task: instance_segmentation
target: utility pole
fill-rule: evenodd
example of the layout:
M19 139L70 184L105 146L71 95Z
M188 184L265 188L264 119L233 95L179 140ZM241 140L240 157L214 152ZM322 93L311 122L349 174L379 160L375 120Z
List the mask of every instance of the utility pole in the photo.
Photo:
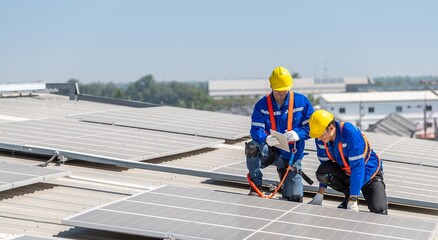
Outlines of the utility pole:
M424 100L423 117L423 123L424 135L424 139L427 139L427 126L426 111L426 94Z

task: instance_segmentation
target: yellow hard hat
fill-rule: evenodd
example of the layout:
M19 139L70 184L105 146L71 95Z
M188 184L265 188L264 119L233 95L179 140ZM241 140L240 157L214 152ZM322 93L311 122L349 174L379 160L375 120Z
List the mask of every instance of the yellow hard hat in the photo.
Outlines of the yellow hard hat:
M316 110L311 116L309 120L309 125L310 129L309 133L310 137L314 138L318 138L322 136L326 130L326 129L330 123L334 120L334 115L326 110L320 109L321 110Z
M274 90L279 91L287 91L291 89L292 87L293 78L287 69L283 67L279 66L274 69L269 79L271 88Z

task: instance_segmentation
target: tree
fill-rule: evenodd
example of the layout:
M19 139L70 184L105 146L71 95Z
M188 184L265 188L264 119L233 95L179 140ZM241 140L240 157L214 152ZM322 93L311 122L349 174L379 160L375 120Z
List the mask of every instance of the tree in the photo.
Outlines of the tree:
M175 81L159 83L156 83L152 75L146 75L135 82L128 87L124 95L126 97L132 100L147 102L158 104L174 106L187 108L206 109L212 110L215 101L208 95L207 84L182 83Z
M300 74L297 72L293 72L292 75L293 78L301 78Z

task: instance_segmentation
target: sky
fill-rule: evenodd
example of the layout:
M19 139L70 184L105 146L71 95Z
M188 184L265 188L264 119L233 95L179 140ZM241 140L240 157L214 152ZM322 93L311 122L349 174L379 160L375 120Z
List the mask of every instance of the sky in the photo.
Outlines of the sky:
M350 0L340 1L293 0L287 1L263 0L223 0L217 1L197 0L0 0L0 83L65 82L71 78L78 79L81 83L100 82L133 82L151 73L157 81L204 81L222 79L267 79L275 66L283 66L303 77L325 78L364 76L374 77L395 76L423 76L438 75L438 1L379 0L359 1Z

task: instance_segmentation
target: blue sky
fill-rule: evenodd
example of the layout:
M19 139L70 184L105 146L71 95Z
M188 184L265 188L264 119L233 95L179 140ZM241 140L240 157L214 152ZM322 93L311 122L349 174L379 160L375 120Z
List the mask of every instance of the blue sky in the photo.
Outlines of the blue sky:
M152 74L156 80L201 81L220 79L238 79L267 78L274 67L280 65L304 77L385 76L409 75L414 76L438 75L438 1L377 0L363 1L299 1L223 0L219 1L169 0L118 0L0 0L0 82L64 82L71 78L79 79L82 83L97 82L132 82L147 74Z

